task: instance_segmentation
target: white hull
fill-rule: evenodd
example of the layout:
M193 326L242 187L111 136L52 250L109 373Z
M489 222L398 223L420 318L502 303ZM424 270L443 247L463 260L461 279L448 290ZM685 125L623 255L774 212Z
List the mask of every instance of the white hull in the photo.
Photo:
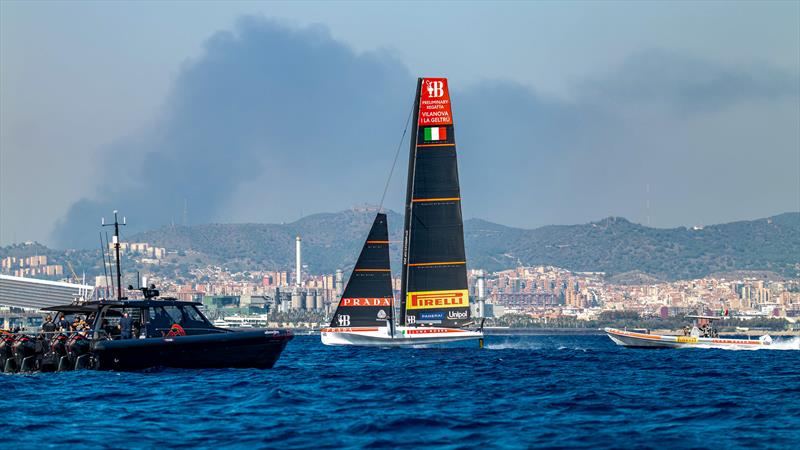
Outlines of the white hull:
M611 328L605 328L604 330L607 334L616 344L627 347L654 348L722 348L745 349L755 349L767 347L772 344L772 339L768 336L763 336L757 340L744 339L714 338L683 336L658 335L633 332Z
M396 327L393 337L388 327L330 327L321 329L321 342L326 345L345 345L387 347L398 347L439 345L472 340L481 340L484 336L482 332L451 328L429 327Z

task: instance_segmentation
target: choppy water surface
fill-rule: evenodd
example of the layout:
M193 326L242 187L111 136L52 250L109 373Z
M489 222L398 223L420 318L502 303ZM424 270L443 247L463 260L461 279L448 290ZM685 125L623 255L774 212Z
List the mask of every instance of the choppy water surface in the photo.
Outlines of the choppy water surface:
M249 448L345 447L412 448L432 445L445 448L497 447L798 448L800 441L800 351L650 350L617 348L606 336L494 336L487 338L487 349L382 349L323 347L317 337L296 337L273 370L165 370L142 373L91 372L0 376L0 447L9 449L55 447L105 448L200 447ZM797 340L782 347L797 348Z

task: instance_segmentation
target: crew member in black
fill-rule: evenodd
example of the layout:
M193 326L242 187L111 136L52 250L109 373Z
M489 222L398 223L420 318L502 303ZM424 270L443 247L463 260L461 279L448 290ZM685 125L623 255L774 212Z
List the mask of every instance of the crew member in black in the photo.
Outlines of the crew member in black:
M165 335L169 330L173 321L170 316L166 313L162 307L160 307L155 309L155 317L152 322L152 331L157 335Z
M42 325L42 331L45 333L51 333L55 332L57 327L55 323L53 322L52 317L51 315L47 315L43 324Z
M120 339L132 339L132 330L133 320L129 316L129 315L126 311L120 321L119 325L120 329Z

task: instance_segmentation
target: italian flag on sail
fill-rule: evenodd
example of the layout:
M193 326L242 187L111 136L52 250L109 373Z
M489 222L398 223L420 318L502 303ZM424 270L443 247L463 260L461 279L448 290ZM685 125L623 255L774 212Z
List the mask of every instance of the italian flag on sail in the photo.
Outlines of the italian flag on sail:
M447 139L446 132L446 127L425 127L424 130L424 141L439 141Z

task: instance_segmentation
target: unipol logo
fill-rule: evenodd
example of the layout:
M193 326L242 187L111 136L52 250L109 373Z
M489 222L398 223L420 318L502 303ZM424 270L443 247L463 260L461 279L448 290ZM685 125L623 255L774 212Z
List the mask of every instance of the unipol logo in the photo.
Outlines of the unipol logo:
M426 81L426 87L428 94L428 98L439 98L444 96L444 81Z
M341 314L337 316L337 321L339 325L340 326L345 327L350 326L351 322L351 320L350 315L341 315Z

